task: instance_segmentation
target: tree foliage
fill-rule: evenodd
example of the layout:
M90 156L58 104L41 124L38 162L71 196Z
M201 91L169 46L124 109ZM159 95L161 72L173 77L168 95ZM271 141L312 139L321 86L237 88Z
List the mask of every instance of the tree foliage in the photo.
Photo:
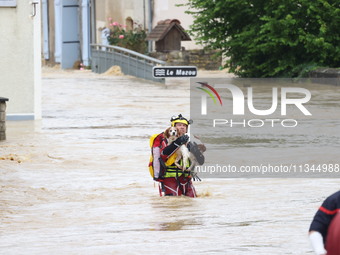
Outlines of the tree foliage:
M244 0L188 0L188 13L194 16L194 23L191 27L190 33L202 44L211 49L217 49L228 59L225 67L229 68L229 71L243 77L294 77L311 68L317 66L339 67L340 59L340 38L339 33L340 17L339 0Z
M135 23L133 24L137 27L131 30L126 30L126 26L121 25L117 22L113 22L109 24L110 33L107 39L108 39L109 44L126 48L143 54L146 53L147 47L146 36L147 36L146 32L142 27L142 25ZM113 19L109 18L110 22Z

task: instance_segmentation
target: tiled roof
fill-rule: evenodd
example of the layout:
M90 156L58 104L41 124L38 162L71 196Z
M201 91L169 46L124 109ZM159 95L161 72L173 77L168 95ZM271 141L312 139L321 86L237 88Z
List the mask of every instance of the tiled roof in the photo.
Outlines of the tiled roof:
M180 32L182 41L191 41L191 39L189 35L185 32L184 28L180 25L180 21L176 19L170 20L171 19L166 19L168 20L159 21L157 25L146 38L147 40L158 41L164 39L164 38L170 30L174 28L178 30Z

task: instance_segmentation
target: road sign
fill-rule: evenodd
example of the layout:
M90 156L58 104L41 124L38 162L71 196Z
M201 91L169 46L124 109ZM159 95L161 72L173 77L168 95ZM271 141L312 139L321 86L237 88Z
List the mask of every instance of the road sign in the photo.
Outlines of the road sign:
M181 77L196 77L197 75L197 67L193 66L157 66L153 67L153 78Z

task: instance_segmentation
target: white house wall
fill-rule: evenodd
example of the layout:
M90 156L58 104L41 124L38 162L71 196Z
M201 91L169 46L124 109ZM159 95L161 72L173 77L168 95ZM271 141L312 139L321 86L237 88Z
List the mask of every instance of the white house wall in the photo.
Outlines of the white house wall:
M98 43L101 43L101 36L100 29L109 25L108 18L112 18L112 21L125 25L126 18L131 17L133 20L147 29L149 20L149 0L96 0L96 39ZM185 7L178 7L175 5L187 3L187 0L152 0L153 6L152 29L156 26L158 21L166 19L176 19L180 20L181 24L184 29L188 29L193 22L193 18L184 12L188 9ZM193 37L191 41L183 41L181 45L187 49L200 49L203 47L196 44Z
M84 33L85 26L87 26L88 20L83 20L84 16L83 15L87 8L86 4L93 4L94 8L92 13L95 18L95 22L91 22L91 32L92 43L102 43L101 30L105 27L109 27L110 22L117 22L123 25L127 25L126 20L129 16L135 22L141 25L148 30L150 18L149 2L153 3L153 15L152 29L156 26L158 21L166 19L176 19L180 20L182 26L187 30L193 22L193 18L189 15L185 13L187 7L178 7L175 5L180 4L187 3L187 0L78 0L81 6L82 18L82 25L81 23L83 37L90 37ZM45 63L61 63L61 0L44 0L48 5L48 10L49 32L48 36L49 58ZM183 41L182 46L189 50L190 49L200 49L203 47L196 44L193 37L191 41ZM85 44L87 42L82 37L82 51L87 51ZM82 57L85 65L87 63L88 56L84 55ZM112 21L108 20L112 17Z
M100 30L104 27L108 27L110 23L109 18L112 18L112 22L117 22L123 25L126 25L126 18L131 17L135 23L136 22L141 25L147 27L148 17L148 0L95 0L96 8L96 39L98 43L101 43L101 34Z
M0 7L0 30L3 36L0 37L0 96L9 98L9 102L7 102L7 119L41 119L41 58L40 1L35 0L38 4L35 17L30 16L34 10L33 5L26 1L17 1L17 7L9 8Z

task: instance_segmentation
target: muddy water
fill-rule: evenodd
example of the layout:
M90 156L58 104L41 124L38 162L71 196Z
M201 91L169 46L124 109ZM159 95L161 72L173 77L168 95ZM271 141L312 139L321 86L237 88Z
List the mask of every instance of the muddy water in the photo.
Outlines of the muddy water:
M151 134L163 131L168 125L169 116L179 113L189 116L189 80L171 80L165 85L150 83L124 76L104 76L85 71L62 72L50 69L43 72L43 121L7 122L7 140L0 143L0 171L1 176L0 209L0 254L312 254L306 233L313 215L323 199L339 189L339 179L205 179L201 182L196 182L196 188L200 197L193 199L184 197L172 198L158 196L158 189L148 175L147 164L149 155L148 138ZM332 87L327 87L328 94Z

